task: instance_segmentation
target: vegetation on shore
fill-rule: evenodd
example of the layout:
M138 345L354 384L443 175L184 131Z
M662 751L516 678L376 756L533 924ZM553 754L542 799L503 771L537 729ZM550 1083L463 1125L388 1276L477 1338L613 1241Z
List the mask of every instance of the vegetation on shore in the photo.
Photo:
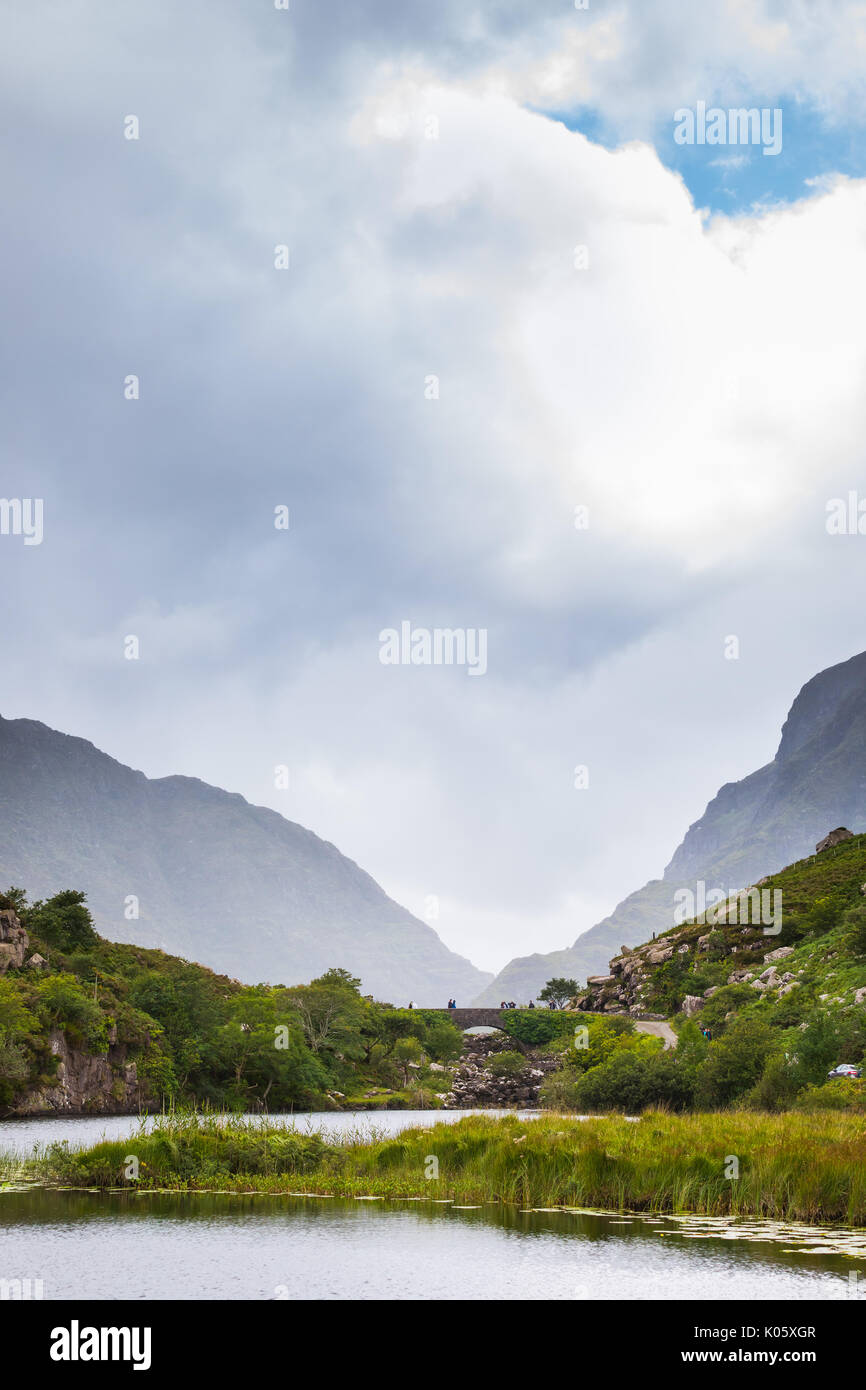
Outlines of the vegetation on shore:
M452 1065L462 1048L461 1032L437 1011L401 1010L360 994L360 981L338 968L303 986L246 985L164 952L105 940L95 932L82 892L66 891L46 901L29 904L22 890L13 888L0 895L0 910L14 910L28 933L30 953L43 957L43 964L10 967L0 979L0 1116L11 1113L29 1097L56 1083L58 1058L51 1046L51 1035L61 1032L71 1048L136 1064L142 1106L157 1110L181 1103L208 1104L232 1110L436 1108L450 1088ZM95 1110L106 1108L106 1096L93 1097Z
M763 1111L840 1109L866 1115L866 1081L827 1080L828 1071L842 1061L862 1065L866 1053L866 836L861 835L791 866L761 882L765 893L781 893L782 917L780 934L764 936L760 924L688 922L658 936L657 946L673 936L677 949L669 960L649 968L643 1008L670 1017L678 1033L677 1051L664 1053L658 1040L636 1034L628 1016L567 1013L577 1031L571 1045L562 1048L563 1068L545 1082L541 1102L558 1109L638 1112L648 1107L706 1111L735 1106ZM764 957L783 946L789 950L770 973ZM681 1010L687 995L700 1006L690 1019Z
M81 1187L298 1193L512 1203L525 1207L588 1207L619 1211L749 1215L783 1219L866 1225L866 1132L861 1121L846 1115L762 1115L740 1112L693 1115L647 1112L638 1120L604 1116L583 1120L552 1113L533 1120L476 1116L371 1138L356 1134L329 1143L323 1136L230 1117L191 1115L167 1117L152 1131L73 1153L61 1144L5 1175Z

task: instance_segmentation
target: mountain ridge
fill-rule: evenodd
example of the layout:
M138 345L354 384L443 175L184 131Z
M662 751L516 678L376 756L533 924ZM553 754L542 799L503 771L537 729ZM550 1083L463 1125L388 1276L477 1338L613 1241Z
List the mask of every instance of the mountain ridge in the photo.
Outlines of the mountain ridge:
M579 985L589 975L606 973L608 960L624 945L633 945L674 924L674 893L699 879L732 892L809 854L829 825L845 825L856 831L866 829L866 771L861 770L866 741L866 655L865 651L814 675L802 686L787 713L774 759L740 780L724 784L688 829L659 878L653 879L621 901L610 914L562 950L512 959L474 1002L483 1006L507 997L523 1001L536 995L547 979L555 975L577 978Z
M471 995L491 977L446 948L431 927L391 900L369 874L327 840L276 812L199 779L176 774L152 779L103 752L95 744L29 719L8 720L0 716L0 882L27 884L33 894L44 898L71 886L85 891L99 932L112 940L166 949L246 981L299 982L337 965L360 975L365 989L382 997L440 1004L440 995Z

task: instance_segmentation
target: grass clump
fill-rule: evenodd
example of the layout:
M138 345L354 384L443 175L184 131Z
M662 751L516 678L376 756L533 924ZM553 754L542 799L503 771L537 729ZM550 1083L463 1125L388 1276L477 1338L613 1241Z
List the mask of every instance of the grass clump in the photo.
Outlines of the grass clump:
M744 1215L866 1225L866 1136L860 1115L832 1112L765 1114L738 1112L676 1115L655 1110L632 1122L619 1115L585 1120L551 1113L534 1120L472 1116L456 1122L406 1130L395 1137L357 1134L331 1144L316 1133L301 1134L264 1123L204 1119L166 1120L151 1133L73 1153L54 1148L36 1164L30 1175L85 1186L327 1193L337 1196L369 1195L638 1211ZM137 1180L128 1177L130 1155L138 1158Z

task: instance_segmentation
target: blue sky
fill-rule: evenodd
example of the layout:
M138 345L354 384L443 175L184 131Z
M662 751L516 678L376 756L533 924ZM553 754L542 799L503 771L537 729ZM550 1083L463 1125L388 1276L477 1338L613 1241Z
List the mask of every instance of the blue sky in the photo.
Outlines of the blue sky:
M652 136L652 142L663 164L681 174L697 206L719 214L734 215L811 196L813 183L839 172L855 179L866 175L866 128L859 124L839 122L837 115L830 121L826 112L788 92L761 97L760 93L749 101L751 107L782 110L783 147L778 155L764 155L759 145L680 145L673 139L675 120L659 123ZM608 148L614 149L630 136L612 132L604 112L598 108L582 108L575 111L549 111L545 114ZM727 109L719 97L706 104Z

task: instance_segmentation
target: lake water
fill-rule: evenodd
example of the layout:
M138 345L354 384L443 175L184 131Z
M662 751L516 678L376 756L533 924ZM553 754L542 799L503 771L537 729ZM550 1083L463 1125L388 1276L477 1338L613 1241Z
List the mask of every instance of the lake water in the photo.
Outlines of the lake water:
M701 1218L637 1217L578 1211L521 1211L491 1203L469 1208L454 1203L361 1201L256 1195L112 1193L8 1188L0 1191L0 1279L41 1279L45 1299L478 1299L601 1300L668 1299L847 1299L866 1287L866 1233L766 1222ZM74 1145L136 1132L136 1120L117 1118L6 1121L0 1124L0 1147L20 1151L65 1137ZM409 1124L452 1122L466 1112L401 1112L283 1117L286 1123L338 1132L365 1126L395 1132Z

